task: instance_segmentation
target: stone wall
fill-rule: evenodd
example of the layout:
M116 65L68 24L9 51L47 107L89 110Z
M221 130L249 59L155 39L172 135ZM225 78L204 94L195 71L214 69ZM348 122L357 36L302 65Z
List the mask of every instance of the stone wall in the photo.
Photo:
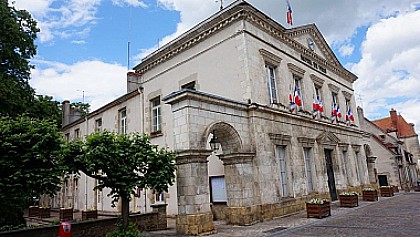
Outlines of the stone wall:
M103 219L85 221L83 222L71 223L72 237L100 237L105 236L105 234L115 229L115 224L119 218L111 218L107 219ZM140 231L162 230L167 228L166 209L166 204L165 204L151 206L153 207L153 212L149 213L133 215L130 216L130 221L136 223ZM34 237L32 236L41 237L58 237L59 225L53 225L55 226L42 227L30 229L12 231L8 232L0 232L0 237Z

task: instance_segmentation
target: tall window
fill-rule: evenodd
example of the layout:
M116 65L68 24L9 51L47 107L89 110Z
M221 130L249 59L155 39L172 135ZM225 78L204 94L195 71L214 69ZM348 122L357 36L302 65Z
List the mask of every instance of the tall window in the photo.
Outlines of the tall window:
M338 98L337 94L338 93L332 92L332 98L333 104L338 104Z
M151 100L152 112L152 132L162 131L161 130L161 110L160 97L154 98L156 99Z
M102 118L98 118L100 119L95 120L95 131L98 132L102 132Z
M277 103L278 103L277 88L276 82L275 69L273 66L269 65L265 65L266 73L268 84L269 95L270 99L270 103L274 104Z
M287 175L286 156L286 146L277 146L276 151L277 149L277 157L279 162L280 180L280 184L283 197L285 197L289 196L289 191L287 181Z
M125 107L124 109L120 110L119 113L119 129L120 133L126 133L127 131L127 115Z
M348 169L349 168L347 163L348 161L348 157L347 150L343 150L342 152L343 158L343 165L346 178L346 183L350 185L349 180L350 173Z
M355 164L356 172L356 176L359 182L361 183L362 181L361 176L361 172L359 164L359 152L355 152L355 158L356 166Z
M302 108L304 107L303 94L302 85L301 83L302 77L299 76L295 74L293 74L293 76L294 84L297 90L299 96L302 103Z
M307 147L305 147L304 150L304 156L305 164L306 176L308 193L310 193L314 191L313 184L312 176L311 161L311 153L312 149Z

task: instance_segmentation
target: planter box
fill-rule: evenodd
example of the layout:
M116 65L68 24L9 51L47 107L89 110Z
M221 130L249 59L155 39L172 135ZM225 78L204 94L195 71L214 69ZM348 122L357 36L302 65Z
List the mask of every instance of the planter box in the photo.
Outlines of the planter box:
M39 210L39 217L44 218L50 218L51 216L51 208L49 207L40 207Z
M39 206L30 206L29 209L29 217L38 217L39 215Z
M82 220L95 219L99 218L98 217L97 210L89 210L87 211L82 211Z
M377 190L363 190L362 193L362 197L363 201L378 201L378 194Z
M340 206L343 207L357 207L358 205L358 195L354 194L356 195L339 195Z
M68 208L64 209L65 208L61 209L60 209L59 213L59 217L60 221L71 220L73 220L73 208Z
M394 193L398 193L399 191L399 190L398 186L394 185L392 187Z
M386 187L380 187L380 192L382 197L389 197L394 196L393 189L392 187L388 186Z
M331 216L331 213L330 202L325 202L322 204L320 204L306 203L307 216L308 218L311 217L322 218L324 217Z

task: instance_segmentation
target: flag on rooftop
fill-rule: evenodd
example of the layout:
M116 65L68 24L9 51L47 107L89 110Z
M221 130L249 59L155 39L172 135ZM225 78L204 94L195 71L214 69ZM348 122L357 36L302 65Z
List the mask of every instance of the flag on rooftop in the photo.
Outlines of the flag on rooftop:
M287 6L287 23L292 26L293 25L292 14L292 10L291 6L289 2L289 0L286 0Z

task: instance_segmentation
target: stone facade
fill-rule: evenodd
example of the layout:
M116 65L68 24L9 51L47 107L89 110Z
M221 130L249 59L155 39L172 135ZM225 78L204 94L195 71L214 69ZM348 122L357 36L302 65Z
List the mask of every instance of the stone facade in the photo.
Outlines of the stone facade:
M80 129L82 135L94 132L96 121L101 120L102 129L119 131L121 122L119 115L121 110L126 112L126 132L137 132L149 134L153 143L178 152L176 186L171 187L164 200L168 205L168 215L177 215L177 233L198 235L214 231L212 203L216 193L224 208L217 208L217 217L224 217L229 224L248 225L292 213L304 208L306 199L312 197L336 198L339 192L347 190L360 190L374 182L373 165L365 155L365 146L370 138L360 129L358 115L354 113L354 121L346 121L344 116L331 120L333 104L341 106L343 115L348 111L356 111L353 87L356 76L342 67L315 25L308 25L290 29L285 28L244 1L237 1L148 56L127 75L127 94L81 119L65 126L62 130L72 138L75 129ZM293 93L295 87L303 102L302 107L293 111L289 110L289 94ZM324 104L324 112L313 114L312 106L315 94ZM217 139L221 147L216 153L210 149L209 142L212 137ZM215 176L222 177L217 190L208 180ZM145 200L134 198L132 209ZM315 44L313 48L308 48L307 41L309 37ZM94 195L79 205L87 205ZM84 187L79 187L79 197ZM149 204L146 199L145 210Z
M359 118L361 118L360 127L370 135L369 143L365 145L367 148L367 156L376 159L375 166L375 178L377 181L378 185L386 186L391 185L398 186L404 190L409 190L417 185L416 181L417 179L417 175L416 164L410 160L408 154L412 154L407 149L411 144L406 144L407 140L405 139L400 139L394 131L388 131L388 132L366 118L364 116L363 109L359 107L358 110Z

